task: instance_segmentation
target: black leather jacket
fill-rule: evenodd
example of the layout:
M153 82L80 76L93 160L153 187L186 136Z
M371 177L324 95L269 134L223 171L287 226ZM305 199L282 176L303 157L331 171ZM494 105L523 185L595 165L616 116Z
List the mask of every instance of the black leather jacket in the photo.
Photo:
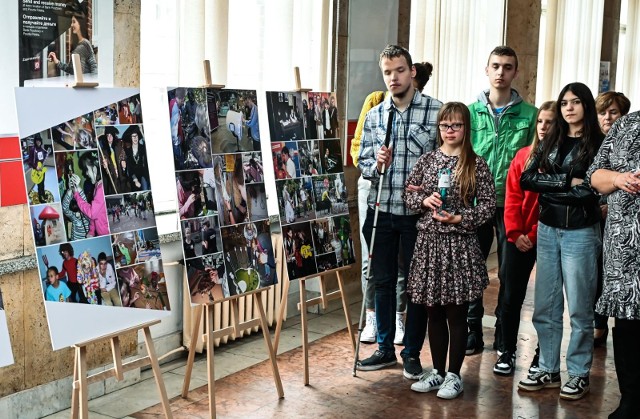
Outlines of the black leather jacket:
M591 162L575 162L579 153L580 145L576 144L563 161L559 161L558 145L551 152L548 158L552 168L549 173L538 173L542 156L542 146L537 149L531 161L522 173L520 181L522 189L540 193L538 200L540 207L539 221L548 226L567 229L577 229L587 227L599 222L602 218L598 197L590 187L583 183L572 187L570 182L574 178L584 178Z

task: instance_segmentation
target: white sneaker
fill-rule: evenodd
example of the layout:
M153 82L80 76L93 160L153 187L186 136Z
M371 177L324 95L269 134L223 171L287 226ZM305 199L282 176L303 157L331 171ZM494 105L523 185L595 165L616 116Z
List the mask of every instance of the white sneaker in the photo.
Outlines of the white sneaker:
M360 338L360 342L369 343L375 343L377 339L377 327L375 315L375 311L366 311L366 321L364 329L362 331Z
M440 389L442 384L445 380L445 378L439 375L437 370L433 369L429 374L425 374L421 377L419 381L411 385L411 390L418 392L429 392L433 390Z
M437 397L445 399L453 399L463 392L463 384L461 378L454 373L448 372L437 394Z
M402 345L405 332L404 323L404 313L398 312L396 314L396 327L394 340L394 344L397 345Z

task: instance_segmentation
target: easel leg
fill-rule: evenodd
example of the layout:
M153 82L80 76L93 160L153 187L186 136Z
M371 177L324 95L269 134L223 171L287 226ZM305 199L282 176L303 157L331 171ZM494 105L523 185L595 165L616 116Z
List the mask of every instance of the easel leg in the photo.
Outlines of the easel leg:
M290 285L290 281L288 279L283 283L283 288L281 301L279 309L275 333L275 337L273 346L275 354L277 354L279 345L280 336L282 328L283 320L287 305L288 297L288 293Z
M145 340L145 343L151 366L155 377L157 387L165 415L165 418L170 419L172 418L172 414L166 390L159 365L149 326L143 328Z
M80 419L89 419L88 408L88 393L87 370L87 364L86 355L87 353L86 346L81 346L76 348L77 360L78 364L79 388L79 401Z
M262 299L262 295L254 295L254 303L259 312L260 322L264 338L269 354L271 362L271 366L273 375L279 398L284 398L284 393L281 379L274 349L272 345Z
M77 387L79 383L79 375L78 371L79 357L79 348L75 347L74 350L75 354L74 355L74 371L73 375L72 398L72 406L71 404L72 419L78 419L79 409L79 388Z
M210 418L216 418L215 386L214 355L214 340L212 334L213 334L214 318L214 309L213 305L208 305L206 309L206 332L205 336L206 340L207 364L208 388ZM235 301L237 305L237 300L233 300L232 305Z
M185 398L189 395L188 394L195 355L196 348L200 333L200 325L201 319L203 312L203 305L198 305L196 309L196 313L195 317L191 336L191 340L189 350L188 358L186 366L184 382L183 381L182 397Z
M344 311L349 335L354 352L356 348L356 343L354 334L352 328L352 324L351 317L349 311L349 306L345 290L344 280L340 271L336 272L338 281L339 288L341 296Z
M304 364L304 385L309 385L309 375L308 352L308 331L307 318L306 287L305 280L301 279L299 282L300 286L300 304L301 318L302 344Z

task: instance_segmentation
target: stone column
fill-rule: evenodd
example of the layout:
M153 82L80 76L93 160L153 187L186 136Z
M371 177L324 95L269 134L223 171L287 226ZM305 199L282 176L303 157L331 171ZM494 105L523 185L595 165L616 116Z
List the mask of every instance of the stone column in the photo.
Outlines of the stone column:
M604 10L601 55L601 61L610 61L610 90L615 90L616 83L617 63L620 24L621 0L605 0Z
M140 87L140 22L141 0L115 0L114 7L114 86L125 87Z
M536 96L537 67L538 63L541 4L540 0L506 0L505 35L505 45L512 47L517 52L519 63L519 75L512 85L528 103L535 103Z

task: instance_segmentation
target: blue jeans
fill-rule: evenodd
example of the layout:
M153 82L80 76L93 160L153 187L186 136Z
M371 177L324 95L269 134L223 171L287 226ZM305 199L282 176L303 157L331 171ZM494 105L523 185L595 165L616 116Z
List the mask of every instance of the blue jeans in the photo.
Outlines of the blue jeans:
M570 376L588 377L592 362L593 342L593 327L594 313L593 306L597 282L597 260L601 245L601 236L599 223L589 227L573 230L551 227L539 222L537 242L537 262L533 322L538 335L540 350L540 370L551 373L560 372L560 352L563 330L563 317L564 305L563 286L565 291L570 319L571 333L566 356L567 369Z
M379 349L384 352L395 352L393 341L395 336L396 300L396 289L398 278L398 257L400 252L405 267L410 265L417 236L416 223L421 215L414 215L400 216L380 211L378 216L375 240L371 264L373 283L375 290L375 307ZM374 211L369 208L362 231L369 247L373 227ZM410 329L414 323L407 321L405 333L412 333Z

